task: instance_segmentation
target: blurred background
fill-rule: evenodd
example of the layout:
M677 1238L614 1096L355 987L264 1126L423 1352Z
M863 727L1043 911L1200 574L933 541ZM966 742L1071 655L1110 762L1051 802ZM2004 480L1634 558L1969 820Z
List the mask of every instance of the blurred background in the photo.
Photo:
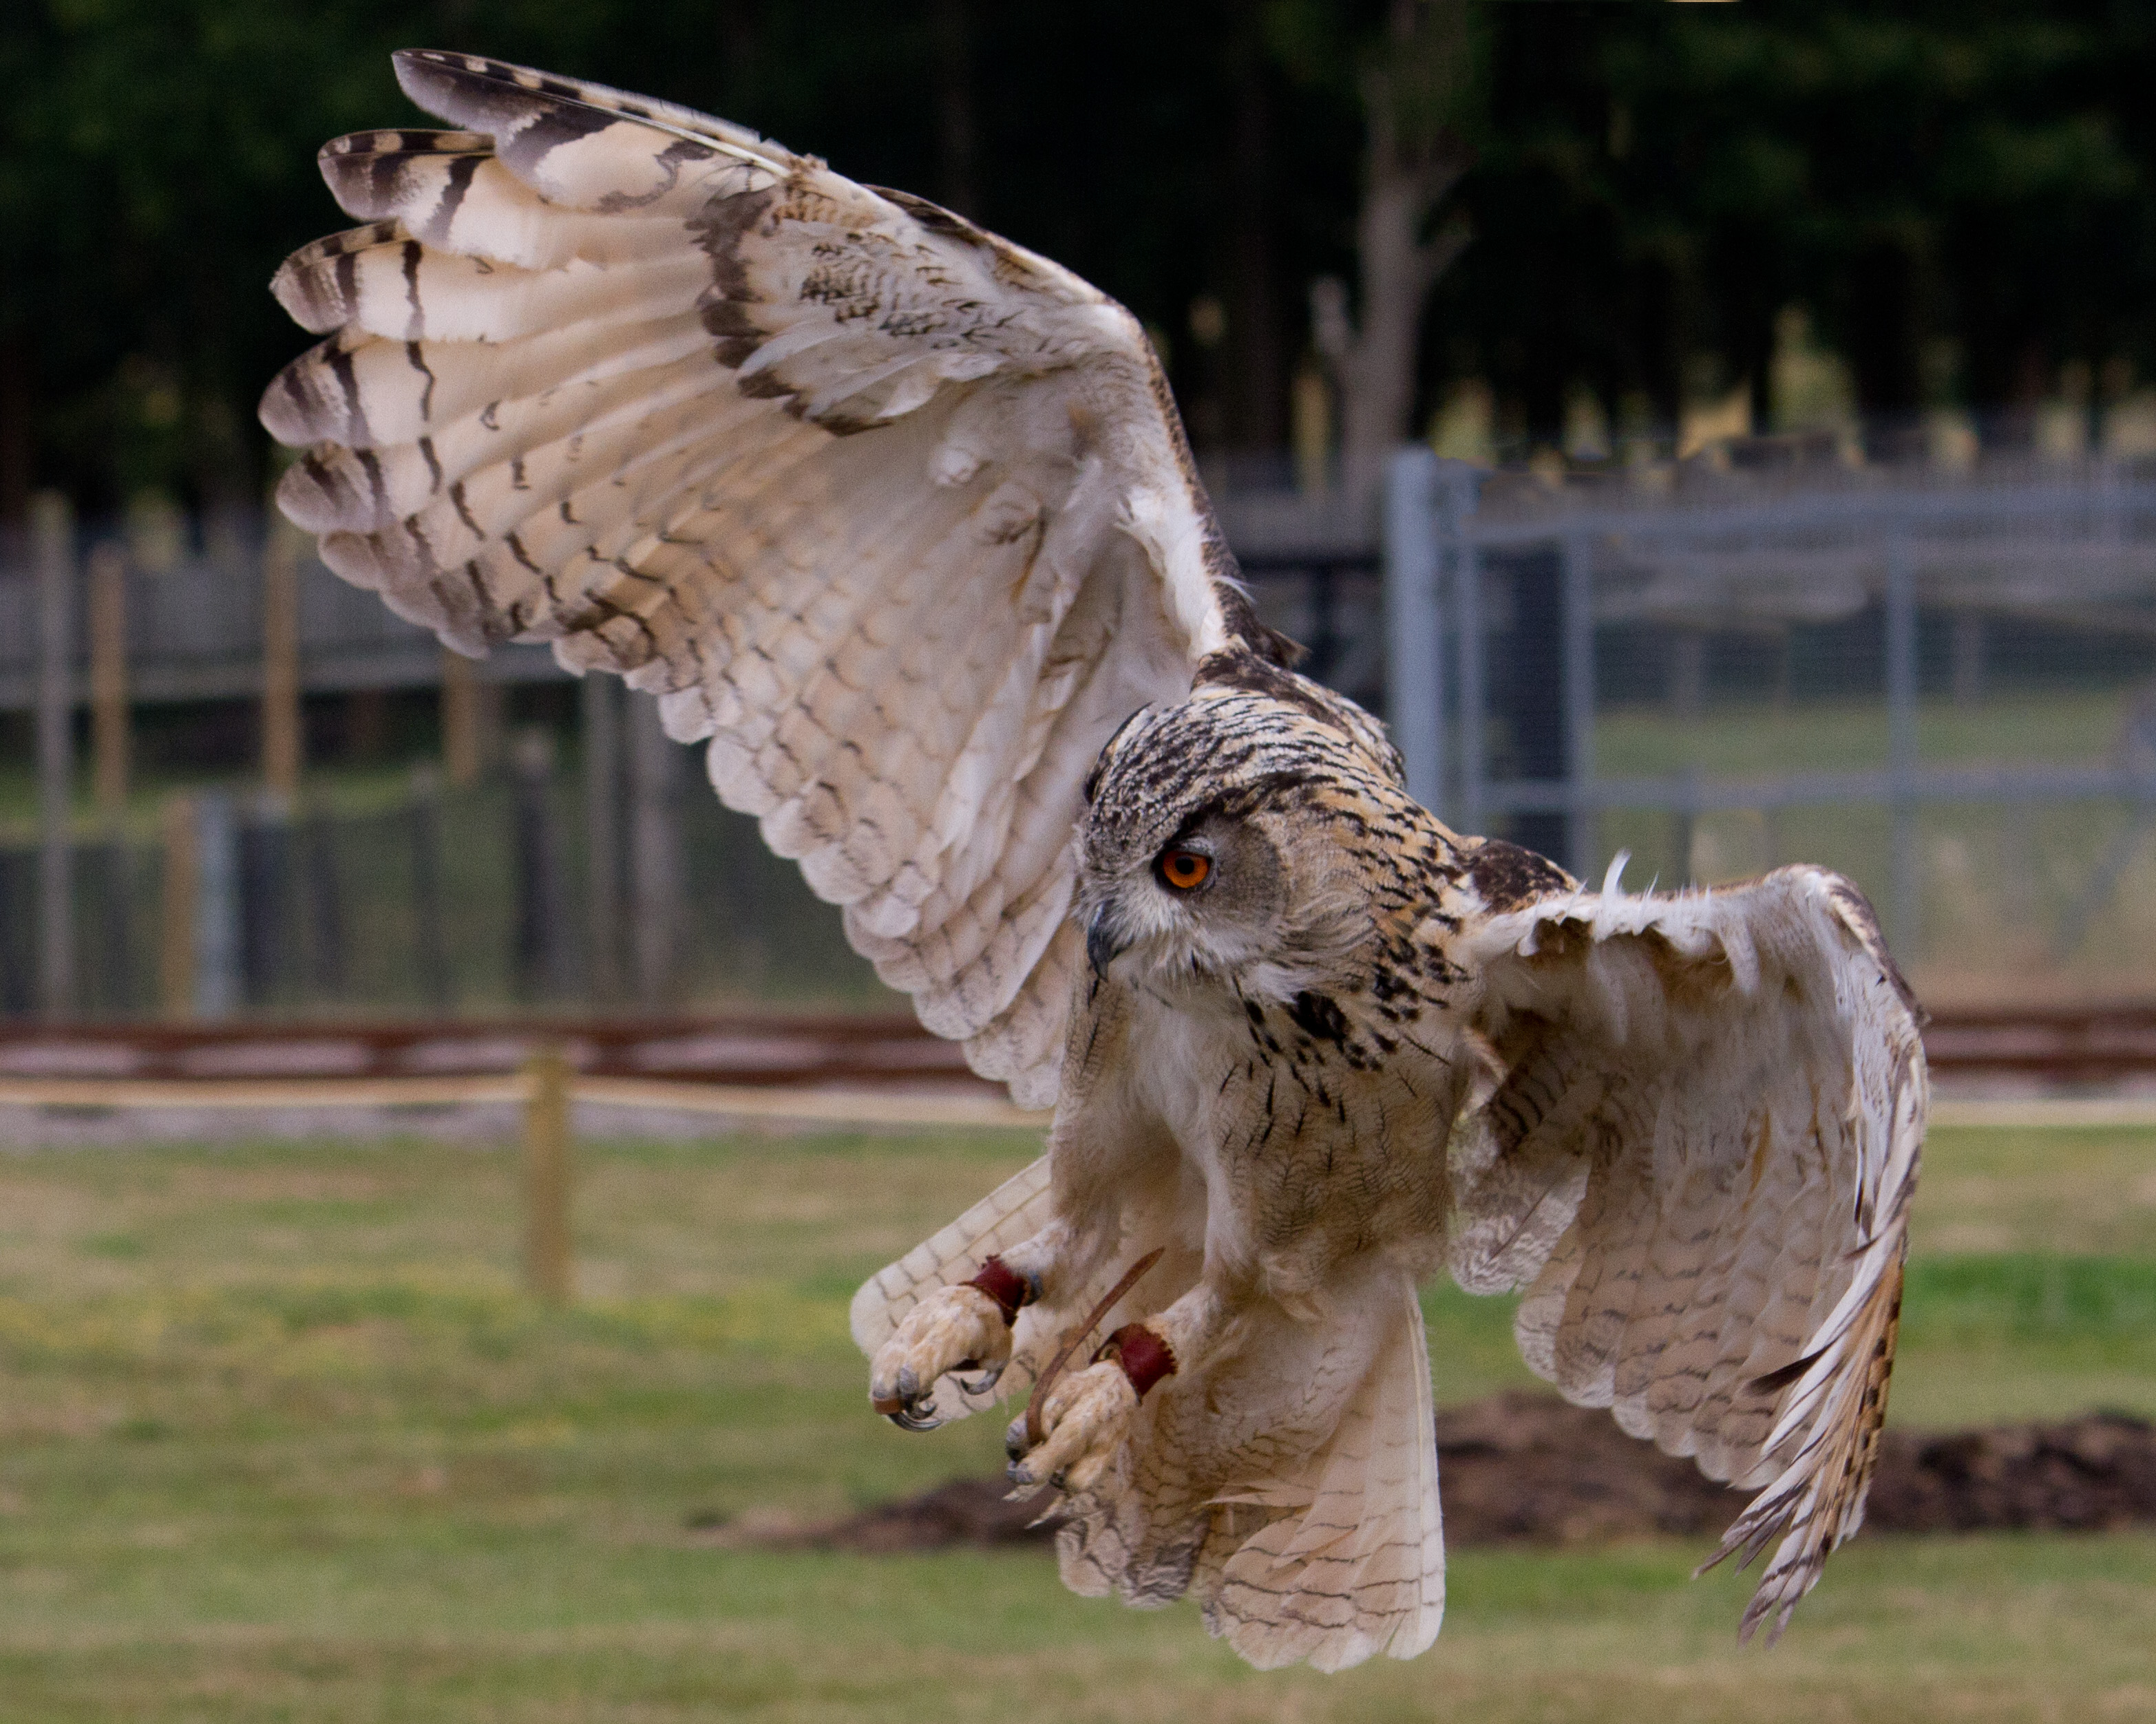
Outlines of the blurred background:
M0 1706L8 1720L294 1721L2118 1721L2156 1716L2156 8L2146 0L15 0L0 12ZM914 1439L870 1418L844 1310L855 1285L1040 1153L1040 1131L916 1032L803 886L616 682L567 679L537 647L465 661L331 576L262 505L277 471L254 403L305 340L265 291L289 250L342 224L313 167L327 137L411 121L387 56L403 45L471 49L693 105L948 205L1082 272L1143 320L1261 611L1311 648L1308 668L1388 717L1419 794L1462 830L1505 834L1594 879L1624 850L1635 888L1824 861L1871 893L1927 1003L1939 1101L1927 1146L1876 1512L1771 1655L1732 1644L1748 1575L1688 1576L1736 1502L1539 1388L1517 1355L1508 1301L1425 1289L1451 1562L1450 1615L1433 1653L1335 1677L1245 1670L1182 1609L1143 1615L1067 1594L999 1504L1000 1418Z
M312 157L337 132L410 119L386 59L398 44L472 48L661 95L748 123L868 182L916 188L1075 268L1133 308L1165 360L1209 484L1265 612L1313 649L1311 669L1399 721L1399 675L1440 680L1428 793L1457 825L1517 837L1594 875L1626 849L1635 884L1730 878L1794 859L1830 862L1866 885L1928 997L1974 1000L2005 980L2060 998L2133 992L2156 956L2156 15L2139 5L1201 4L561 4L76 1L12 8L0 29L0 1013L121 1017L888 1002L793 875L708 798L639 698L570 680L536 648L467 664L334 579L262 509L276 459L253 416L263 382L305 343L263 287L286 251L339 223ZM1387 639L1380 490L1389 451L1411 439L1443 456L1438 608L1414 636Z

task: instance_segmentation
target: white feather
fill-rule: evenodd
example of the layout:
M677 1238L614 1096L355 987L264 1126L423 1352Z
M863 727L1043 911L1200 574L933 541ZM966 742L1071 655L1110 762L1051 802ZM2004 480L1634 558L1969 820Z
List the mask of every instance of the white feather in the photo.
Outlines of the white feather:
M407 93L462 131L360 133L324 152L331 189L371 226L303 249L278 273L277 295L300 321L331 336L271 387L262 417L280 437L319 445L280 492L331 567L467 652L507 637L549 641L570 670L613 669L661 695L670 734L709 740L711 781L826 897L858 908L848 932L972 1060L1038 1100L1052 1089L1071 972L1045 960L1070 897L1080 786L1101 743L1135 706L1183 697L1199 659L1227 639L1204 549L1212 530L1135 321L1066 271L1001 241L938 225L742 129L680 109L465 55L401 55ZM965 524L988 495L1024 499L1034 535L984 544Z

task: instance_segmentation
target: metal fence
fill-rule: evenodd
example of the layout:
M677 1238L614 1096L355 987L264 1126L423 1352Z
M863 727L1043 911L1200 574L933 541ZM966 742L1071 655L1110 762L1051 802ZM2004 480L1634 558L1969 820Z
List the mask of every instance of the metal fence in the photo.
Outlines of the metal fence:
M67 1014L95 1020L366 1014L439 1017L632 1004L651 1008L774 1003L835 1008L891 1005L867 965L846 947L835 912L814 900L793 866L768 854L750 820L727 813L692 777L689 752L660 740L664 779L594 820L583 762L557 768L545 732L524 731L506 764L468 788L453 788L426 762L398 784L321 788L296 804L216 786L168 798L157 829L80 828L66 851L72 942L64 996ZM0 1016L28 1016L50 1007L39 975L39 852L20 842L0 844Z
M120 577L129 695L138 703L250 698L260 693L265 623L262 571L266 530L261 513L236 511L195 521L177 516L152 540L120 521L95 521L79 530L59 520L62 555L80 566L109 553ZM440 649L430 634L390 613L377 595L354 587L307 554L298 563L298 634L303 686L311 692L434 685L440 678ZM36 701L40 668L36 535L23 533L0 538L0 712L29 710ZM71 700L79 704L90 697L91 583L71 580L65 614ZM491 681L558 680L565 676L544 647L511 647L493 654L482 674Z
M1486 480L1476 469L1409 450L1391 469L1386 501L1387 709L1417 793L1463 830L1500 829L1594 879L1620 848L1637 857L1633 884L1718 880L1804 859L1848 871L1880 902L1897 948L1944 993L2015 986L2146 990L2156 973L2156 489L2147 473L2107 463L1964 476L1852 467L1782 481L1702 471L1681 485Z
M1221 513L1262 615L1313 649L1307 669L1384 714L1405 751L1414 791L1460 830L1502 832L1596 879L1618 849L1632 853L1631 885L1723 880L1797 859L1841 868L1879 901L1899 950L1936 998L2148 993L2156 976L2156 475L2117 464L1978 469L1825 465L1782 475L1666 464L1593 479L1491 475L1409 450L1394 465L1380 509L1342 496L1229 490ZM452 789L431 762L410 775L316 763L295 796L206 781L166 818L90 813L78 773L73 806L0 812L0 1012L65 1000L85 1014L475 1010L634 999L649 1006L778 998L831 1004L880 998L827 909L701 788L687 753L657 741L647 701L595 678L580 692L581 721L525 741L476 784ZM34 546L0 544L0 711L40 699L38 651L57 617L66 673L43 679L48 743L92 697L90 593L100 556L122 577L128 701L264 697L263 524L237 516L183 524L157 542L115 522L46 547L91 575L40 609ZM432 639L303 557L297 567L299 681L310 692L436 683L443 659ZM498 683L559 679L543 649L514 649L486 667Z
M474 1011L633 1002L648 1009L763 1000L839 1007L892 1003L793 868L766 853L752 822L720 809L684 752L659 735L651 701L597 677L578 690L577 724L524 733L516 751L471 783L474 715L468 702L461 773L444 685L441 750L403 776L378 762L316 762L277 788L233 773L175 768L167 743L155 788L84 794L104 771L111 721L172 703L259 702L266 777L275 707L296 752L300 696L442 685L447 661L434 637L334 576L290 536L279 548L259 513L73 522L57 499L44 499L34 531L0 536L0 711L35 711L36 798L14 803L0 775L0 1014L126 1018ZM1383 672L1376 638L1360 624L1378 599L1375 533L1359 513L1268 495L1243 517L1240 546L1265 604L1316 649L1312 667L1375 700ZM567 680L544 647L510 647L470 673L499 686ZM81 772L80 717L87 708L95 770ZM280 625L272 570L281 553L290 598Z

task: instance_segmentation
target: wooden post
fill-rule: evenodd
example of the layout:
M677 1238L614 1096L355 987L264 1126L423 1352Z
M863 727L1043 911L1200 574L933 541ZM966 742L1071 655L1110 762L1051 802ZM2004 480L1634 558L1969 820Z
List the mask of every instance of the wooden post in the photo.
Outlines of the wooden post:
M303 757L303 740L300 654L299 565L302 535L291 524L273 512L264 554L264 645L261 741L263 781L271 797L288 805L297 795Z
M124 825L131 762L126 670L126 585L127 559L120 544L107 540L93 548L88 558L90 678L94 802L103 832L99 883L103 901L93 925L99 953L100 1009L107 1013L129 1011L136 1003L133 858Z
M465 788L475 783L497 756L504 706L502 685L482 677L478 662L444 648L440 716L444 771L451 788Z
M176 794L164 801L161 820L163 859L161 887L161 935L159 950L159 997L162 1016L171 1021L185 1020L195 1013L196 921L199 889L195 809L192 798Z
M124 810L127 797L131 762L126 669L126 558L120 545L108 541L95 546L89 557L90 678L92 724L93 780L95 807L107 822L116 821Z
M572 1295L572 1270L569 1217L571 1174L570 1067L560 1048L549 1045L536 1055L526 1068L531 1088L526 1106L524 1127L526 1211L526 1265L530 1290L551 1306L566 1306Z
M72 512L67 499L54 491L38 495L32 516L38 600L38 676L35 723L39 839L38 1005L46 1017L64 1017L73 1007L74 972L70 815L73 764L72 743L71 629L75 575Z

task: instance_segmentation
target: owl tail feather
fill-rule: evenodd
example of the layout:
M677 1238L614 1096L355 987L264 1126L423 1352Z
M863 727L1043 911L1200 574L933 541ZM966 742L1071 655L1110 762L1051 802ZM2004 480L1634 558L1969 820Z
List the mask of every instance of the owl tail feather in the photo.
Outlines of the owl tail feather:
M1413 1287L1404 1281L1393 1325L1327 1443L1287 1475L1215 1496L1214 1532L1191 1579L1209 1630L1259 1669L1278 1668L1302 1660L1328 1673L1358 1664L1381 1651L1404 1660L1426 1650L1438 1634L1444 1603L1444 1560L1432 1400L1424 1326ZM1253 1520L1265 1524L1239 1543L1228 1542ZM1225 1545L1229 1552L1215 1569L1209 1558Z

